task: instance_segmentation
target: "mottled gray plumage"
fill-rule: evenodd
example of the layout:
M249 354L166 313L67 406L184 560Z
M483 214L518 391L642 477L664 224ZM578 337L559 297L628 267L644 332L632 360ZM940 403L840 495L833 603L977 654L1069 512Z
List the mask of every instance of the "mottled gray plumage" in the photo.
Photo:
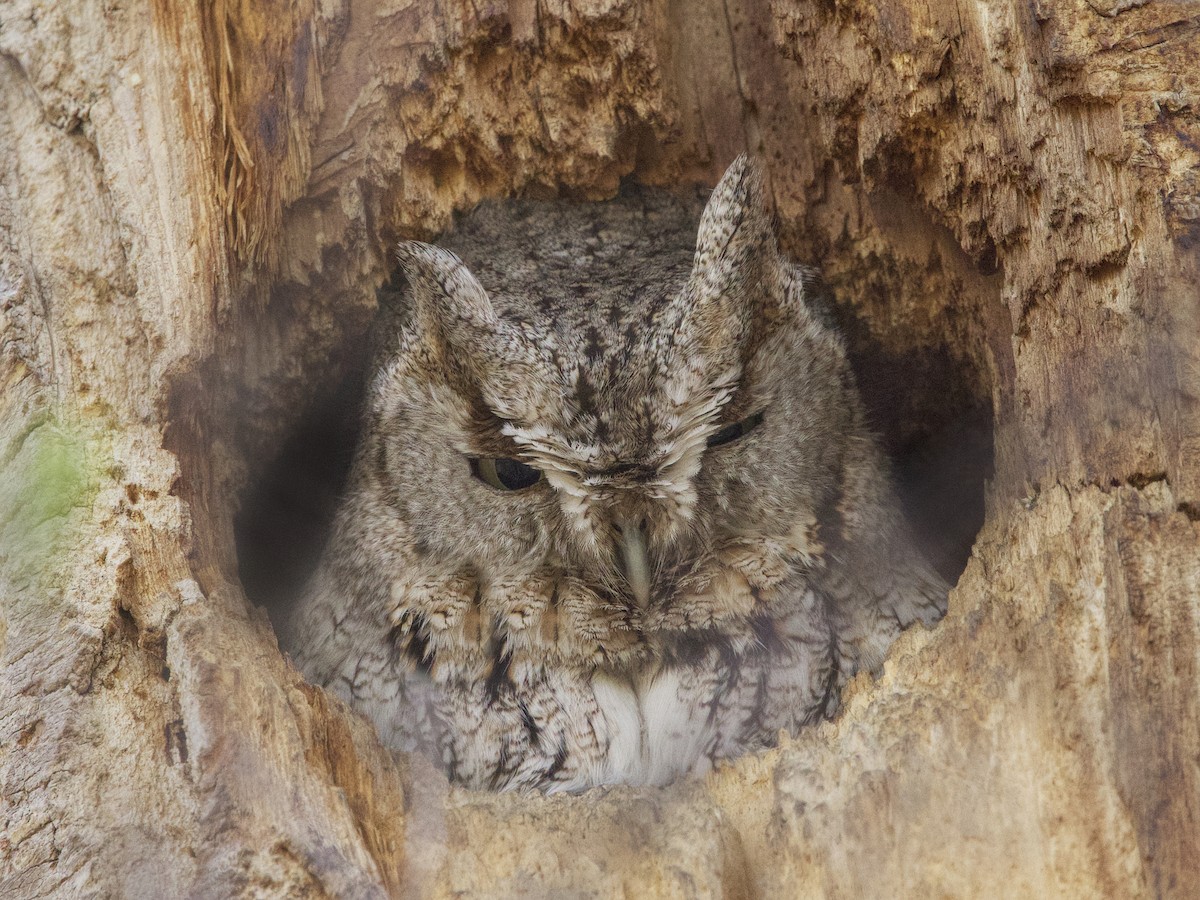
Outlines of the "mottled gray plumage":
M944 612L946 588L911 545L878 448L867 429L840 338L810 306L812 277L779 256L757 165L742 157L732 165L704 207L654 190L635 190L606 204L489 202L461 220L441 246L406 243L399 252L408 283L404 301L383 327L362 440L329 548L285 635L289 649L310 680L333 689L374 720L388 745L434 755L456 780L475 787L574 790L605 783L661 783L762 746L836 710L840 686L859 669L877 669L899 630L918 620L930 625ZM490 460L521 460L540 481L521 490L503 491L479 474Z

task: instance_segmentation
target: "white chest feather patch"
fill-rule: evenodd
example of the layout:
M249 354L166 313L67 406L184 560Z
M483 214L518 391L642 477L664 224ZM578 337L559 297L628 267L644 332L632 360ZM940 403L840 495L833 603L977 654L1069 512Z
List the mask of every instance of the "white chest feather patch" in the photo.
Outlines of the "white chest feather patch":
M598 674L593 681L595 699L608 724L609 747L600 783L664 785L686 774L704 774L712 765L704 752L713 735L713 727L703 704L692 703L683 670L666 669L629 680Z

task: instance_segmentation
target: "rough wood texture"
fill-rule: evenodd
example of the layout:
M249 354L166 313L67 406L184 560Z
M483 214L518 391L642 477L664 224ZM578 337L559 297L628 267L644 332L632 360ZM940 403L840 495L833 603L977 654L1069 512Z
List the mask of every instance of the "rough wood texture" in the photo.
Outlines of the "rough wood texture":
M539 896L1198 896L1200 832L1200 302L1200 22L1188 2L857 0L637 3L632 0L101 4L12 1L0 6L0 673L0 892L7 896ZM940 628L902 639L879 682L856 681L841 718L778 750L674 789L555 799L473 796L449 790L418 761L391 761L364 723L296 677L238 585L233 520L243 488L260 473L310 398L329 393L352 361L396 237L430 235L475 199L518 191L606 197L624 176L664 184L711 180L743 148L766 158L788 250L826 268L861 358L871 359L895 440L905 440L983 400L995 414L995 473L987 492L987 520Z

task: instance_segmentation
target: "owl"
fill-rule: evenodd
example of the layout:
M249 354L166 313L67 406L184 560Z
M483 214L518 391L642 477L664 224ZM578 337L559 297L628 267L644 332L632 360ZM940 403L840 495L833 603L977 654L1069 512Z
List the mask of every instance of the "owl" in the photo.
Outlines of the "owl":
M704 205L644 187L602 204L514 201L484 204L460 221L439 247L409 241L398 248L406 286L401 301L381 320L361 439L328 547L287 628L284 644L309 680L330 688L375 722L385 744L430 755L454 781L474 788L576 791L608 784L663 784L759 748L837 711L841 686L859 670L877 671L892 640L913 621L932 625L944 613L947 588L916 550L895 500L884 458L867 426L842 341L814 299L815 275L779 254L759 164L743 156L732 164Z

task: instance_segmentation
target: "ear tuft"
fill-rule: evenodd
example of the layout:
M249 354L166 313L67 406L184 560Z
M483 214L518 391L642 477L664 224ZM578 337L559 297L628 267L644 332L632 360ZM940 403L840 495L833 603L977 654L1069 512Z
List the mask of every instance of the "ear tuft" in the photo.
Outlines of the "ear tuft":
M536 384L537 349L510 323L498 316L486 291L458 256L447 250L425 243L409 241L398 245L397 255L408 283L418 318L427 336L440 349L446 369L466 374L470 391L481 397L494 413L504 419L533 420L538 415L530 386Z
M429 244L415 241L405 241L397 247L397 256L421 314L439 323L453 340L455 332L463 328L493 328L496 323L496 315L486 292L458 256L451 252Z
M685 308L683 320L694 334L700 335L707 352L724 365L731 364L758 314L777 305L782 294L784 265L778 253L772 220L764 200L764 175L758 162L743 154L731 164L712 193L701 218L691 278L679 301Z
M710 196L700 221L692 270L687 284L672 301L679 321L676 327L677 358L683 362L677 373L669 377L668 395L684 398L679 402L724 403L741 374L747 342L758 323L768 322L784 293L785 265L778 252L772 220L764 202L764 176L758 163L744 154L733 161Z
M710 269L727 269L748 263L761 252L775 254L773 225L765 204L763 171L757 160L743 153L731 163L708 200L700 222L694 267L698 272Z

